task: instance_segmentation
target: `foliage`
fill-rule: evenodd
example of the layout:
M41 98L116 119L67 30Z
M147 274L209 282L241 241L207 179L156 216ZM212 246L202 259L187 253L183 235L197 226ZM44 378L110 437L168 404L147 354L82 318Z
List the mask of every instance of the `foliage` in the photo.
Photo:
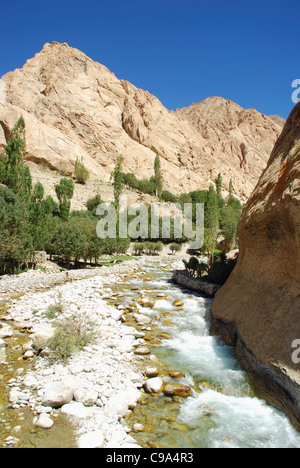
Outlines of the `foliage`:
M172 253L173 256L176 252L182 251L181 250L182 246L180 245L182 244L172 243L171 243L169 247Z
M87 169L85 167L82 159L80 160L77 158L75 165L74 176L77 182L84 185L87 181L89 178L89 173Z
M63 178L59 181L61 182L55 186L55 190L59 203L59 215L64 221L68 220L70 214L71 200L73 196L74 190L74 184L72 180L73 179Z
M229 260L222 258L218 259L220 260L215 260L210 266L208 270L208 280L214 283L221 284L219 285L224 285L228 278L232 272L236 264L236 260Z
M0 266L0 274L19 272L22 265L26 264L28 255L31 251L32 247L32 241L29 230L29 217L25 201L21 199L10 189L5 186L0 186Z
M178 198L173 194L170 192L166 190L163 190L161 193L161 200L165 202L176 203L178 202Z
M154 180L156 191L156 196L160 197L162 192L163 186L162 180L161 169L160 156L157 154L155 158L154 167Z
M122 166L124 159L122 156L118 156L117 159L116 165L112 174L113 181L114 197L115 202L119 207L120 198L122 191L123 185L123 181Z
M80 350L85 346L92 342L95 337L95 324L89 320L85 316L78 314L72 314L71 316L60 321L56 325L56 330L54 335L47 343L55 358L66 360L72 353Z
M134 254L137 255L145 254L146 255L156 255L163 250L163 246L162 242L140 242L136 241L133 247Z

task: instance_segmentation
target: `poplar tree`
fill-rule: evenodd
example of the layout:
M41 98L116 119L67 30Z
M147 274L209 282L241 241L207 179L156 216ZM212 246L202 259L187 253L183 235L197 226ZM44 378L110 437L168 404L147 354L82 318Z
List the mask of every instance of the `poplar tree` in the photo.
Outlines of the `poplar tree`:
M161 196L163 187L161 172L161 169L160 156L157 154L155 158L154 165L154 179L156 190L156 196L159 197Z

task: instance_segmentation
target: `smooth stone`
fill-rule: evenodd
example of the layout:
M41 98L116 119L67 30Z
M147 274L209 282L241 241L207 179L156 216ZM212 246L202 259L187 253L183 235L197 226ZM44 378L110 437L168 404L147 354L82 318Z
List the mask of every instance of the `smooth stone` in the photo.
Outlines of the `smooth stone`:
M41 414L38 418L34 425L37 427L45 429L49 429L52 427L54 423L52 419L46 414Z
M55 331L55 329L50 325L45 325L33 333L32 338L34 348L35 347L42 348L46 346L47 341L54 337Z
M165 339L169 340L173 339L172 335L169 334L164 332L165 333L161 333L158 335L157 336L158 339Z
M153 308L155 305L155 301L147 298L142 298L138 303L144 307L151 308Z
M0 332L0 339L7 338L11 337L13 334L13 329L10 325L6 324L0 324L1 325Z
M135 350L134 353L134 354L139 355L147 355L151 353L149 349L147 348L139 348Z
M185 305L184 304L184 303L181 299L177 299L173 302L173 306L177 307Z
M150 378L154 378L158 376L159 374L159 372L157 368L147 368L145 372L147 377Z
M171 371L170 373L169 371L169 376L174 379L181 378L185 377L185 373L184 372L176 371Z
M25 377L23 381L23 385L26 387L35 388L38 386L38 380L33 376L29 375Z
M61 382L54 382L56 383L51 383L46 386L45 391L42 402L42 406L50 406L53 408L58 408L68 403L73 399L74 389L69 385L65 384Z
M162 378L158 377L154 377L149 379L145 382L144 387L147 393L160 393L163 387L163 382Z
M102 430L98 430L96 431L89 432L80 436L77 443L78 447L78 448L82 449L95 448L104 448L105 440Z
M172 383L167 383L164 387L163 391L165 395L170 396L174 396L187 397L192 395L192 392L190 387L182 384Z
M85 406L81 403L77 402L72 402L67 404L66 404L61 407L61 413L71 417L73 417L81 419L85 419L88 415L88 411Z
M98 398L98 392L94 390L77 389L74 393L74 398L77 402L81 403L85 406L93 406Z
M134 316L134 317L139 324L149 324L151 323L151 319L149 317L142 314L135 313Z
M138 423L136 423L135 425L134 423L133 430L136 432L142 432L144 430L144 426L142 424Z

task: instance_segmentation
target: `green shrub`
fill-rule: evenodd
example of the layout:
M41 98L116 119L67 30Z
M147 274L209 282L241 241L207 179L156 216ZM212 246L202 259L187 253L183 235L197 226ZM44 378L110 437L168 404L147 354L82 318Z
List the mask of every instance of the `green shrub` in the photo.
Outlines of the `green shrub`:
M163 190L161 194L161 199L165 202L169 202L174 203L178 202L178 200L176 196L170 192L166 190Z
M50 320L55 318L59 315L63 313L63 307L62 298L62 294L60 293L59 292L55 300L54 304L50 304L48 307L46 313L45 311L45 316Z
M219 261L214 261L208 270L208 280L212 282L217 284L224 285L227 280L232 272L236 264L236 260L227 260L223 261L221 260L217 260Z
M181 250L182 246L180 245L182 244L172 243L171 243L169 247L172 253L173 256L176 252L182 251Z
M75 165L74 176L77 182L81 184L85 184L87 181L89 177L89 173L87 169L85 167L82 161L83 160L79 161L79 159L77 159Z
M95 324L83 316L74 313L73 315L57 323L56 331L54 335L47 343L48 348L52 351L52 355L57 359L61 359L65 360L73 353L80 350L92 342L95 338Z

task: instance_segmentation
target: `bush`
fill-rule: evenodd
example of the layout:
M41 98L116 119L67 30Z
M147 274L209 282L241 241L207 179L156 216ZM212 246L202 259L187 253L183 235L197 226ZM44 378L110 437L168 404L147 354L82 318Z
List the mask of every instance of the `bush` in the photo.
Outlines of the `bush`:
M178 201L177 197L173 194L170 192L166 190L163 190L161 194L161 199L165 202L177 203Z
M172 253L173 256L176 252L182 251L181 250L182 246L180 245L182 244L172 243L171 243L169 247Z
M215 261L211 265L208 270L208 280L212 282L220 285L224 285L227 280L232 272L236 264L237 260L228 260L222 261L222 258L221 260Z
M85 167L82 161L83 160L79 161L77 158L75 165L74 176L77 182L81 184L85 184L89 177L89 173L87 169Z
M47 342L47 347L52 351L54 358L66 360L72 353L80 350L94 340L95 336L95 324L83 316L74 313L73 315L57 323L56 331L53 337Z

